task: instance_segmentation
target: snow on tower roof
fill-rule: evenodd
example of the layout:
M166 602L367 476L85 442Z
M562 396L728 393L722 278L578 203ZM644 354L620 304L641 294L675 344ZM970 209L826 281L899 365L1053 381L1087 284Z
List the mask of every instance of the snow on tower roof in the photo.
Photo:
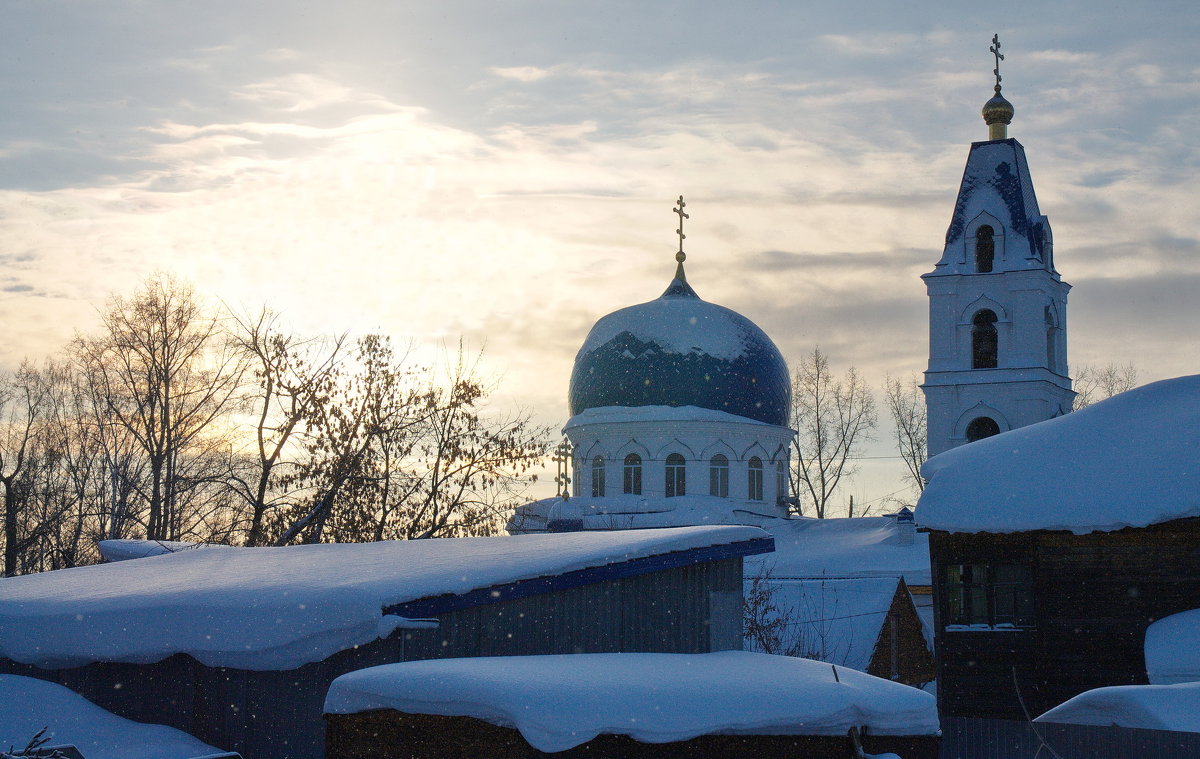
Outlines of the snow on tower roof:
M183 652L205 664L255 670L286 670L386 636L410 621L384 613L384 608L452 594L452 600L470 592L490 597L508 584L613 565L627 566L641 559L669 554L682 565L713 558L710 554L742 555L771 548L769 535L753 527L721 526L671 529L383 542L183 551L129 561L46 572L0 580L0 657L48 668L75 667L95 661L149 663Z
M1014 269L1041 268L1048 264L1045 260L1046 245L1050 240L1049 221L1040 212L1023 146L1017 140L1007 139L972 143L951 221L947 231L944 253L935 270L926 276L959 273L963 237L972 221L985 212L994 215L1002 228L994 231L1005 234L1006 250L1011 251L1005 268Z
M1066 530L1077 534L1141 527L1200 514L1200 374L1153 383L1110 398L1080 411L964 445L931 458L921 470L928 483L915 512L921 527L952 532L1012 532L1032 530Z
M531 745L543 752L562 751L584 743L601 734L627 735L648 744L680 741L708 734L845 735L851 727L865 727L875 735L933 735L939 728L934 697L920 690L840 667L836 677L829 663L740 651L703 654L661 654L637 653L504 657L417 661L369 668L341 676L330 685L325 713L346 714L377 709L392 709L410 713L473 717L498 725L515 727Z
M1145 634L1144 651L1148 678L1152 684L1171 684L1200 681L1200 649L1196 646L1200 638L1200 609L1182 612L1160 619L1149 626Z

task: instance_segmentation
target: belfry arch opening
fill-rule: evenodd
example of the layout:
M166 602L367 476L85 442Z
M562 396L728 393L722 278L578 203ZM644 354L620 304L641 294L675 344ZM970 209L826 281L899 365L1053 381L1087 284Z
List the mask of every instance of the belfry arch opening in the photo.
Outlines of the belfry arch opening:
M987 308L976 313L972 321L972 368L977 369L996 368L998 364L998 338L996 325L997 317L995 313Z
M989 225L980 225L976 231L975 260L977 273L989 273L993 271L995 254L994 228Z
M967 442L974 442L981 439L995 435L1000 433L1000 427L994 419L984 416L973 419L968 425L966 431Z

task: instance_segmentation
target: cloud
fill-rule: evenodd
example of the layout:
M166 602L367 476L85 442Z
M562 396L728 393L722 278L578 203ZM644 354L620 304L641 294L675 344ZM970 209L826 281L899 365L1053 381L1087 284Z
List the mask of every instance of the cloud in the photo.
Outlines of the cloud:
M546 78L552 75L551 71L547 69L534 66L515 66L513 67L490 67L489 71L497 76L524 82L535 82Z

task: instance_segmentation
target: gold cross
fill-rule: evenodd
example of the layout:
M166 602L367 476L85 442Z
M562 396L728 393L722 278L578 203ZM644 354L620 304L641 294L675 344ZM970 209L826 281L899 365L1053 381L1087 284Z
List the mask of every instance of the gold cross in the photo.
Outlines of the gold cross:
M998 34L994 34L993 41L993 45L989 48L995 57L995 68L993 72L996 78L995 91L999 92L1001 88L1001 76L999 72L999 62L1005 59L1005 56L999 52L1001 45L998 39Z
M682 194L677 201L677 206L673 208L673 212L679 215L679 227L676 232L679 238L679 249L676 257L678 261L682 262L686 255L683 250L683 241L686 237L683 232L683 220L691 217L682 210L686 206Z

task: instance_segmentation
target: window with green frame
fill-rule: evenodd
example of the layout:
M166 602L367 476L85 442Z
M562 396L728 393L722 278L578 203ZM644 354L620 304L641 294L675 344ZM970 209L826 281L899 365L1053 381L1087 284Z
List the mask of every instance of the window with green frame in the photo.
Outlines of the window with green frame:
M975 564L950 564L944 566L947 601L945 625L949 627L961 627L1011 629L1032 627L1034 623L1031 567L1024 564Z

